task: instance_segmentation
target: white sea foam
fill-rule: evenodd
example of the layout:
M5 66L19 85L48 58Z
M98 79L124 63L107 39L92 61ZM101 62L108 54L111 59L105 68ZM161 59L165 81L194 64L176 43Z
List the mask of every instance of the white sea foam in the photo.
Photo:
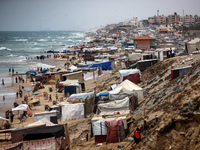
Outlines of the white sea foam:
M25 42L29 40L27 39L17 39L14 41L21 42Z
M10 51L12 50L6 47L0 47L0 50L6 50Z
M37 63L36 66L44 68L55 68L55 66L50 65L41 63Z
M36 41L43 42L48 41L45 39L40 39Z

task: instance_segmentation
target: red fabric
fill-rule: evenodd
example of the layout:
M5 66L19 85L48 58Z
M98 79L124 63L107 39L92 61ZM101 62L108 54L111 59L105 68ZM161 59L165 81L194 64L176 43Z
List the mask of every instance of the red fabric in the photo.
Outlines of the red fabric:
M138 131L136 131L135 134L135 138L139 139L140 137L140 135Z
M118 133L118 128L119 126L123 126L123 121L121 120L115 120L111 121L105 121L105 125L108 127L107 142L108 143L115 143L120 142L118 136L119 138Z
M118 127L117 126L111 127L112 126L108 127L108 131L109 129L107 136L107 143L115 143L119 142L118 137Z
M136 74L133 74L123 77L123 81L127 79L132 82L136 84L140 83L140 74L138 73L134 73Z
M95 144L106 142L106 139L107 135L95 135Z

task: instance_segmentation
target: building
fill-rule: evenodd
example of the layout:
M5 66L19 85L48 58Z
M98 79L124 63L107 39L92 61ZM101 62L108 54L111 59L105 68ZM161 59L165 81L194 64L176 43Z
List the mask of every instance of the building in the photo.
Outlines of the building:
M163 16L159 16L155 17L155 22L159 24L166 24L166 19L167 21L166 16L162 15Z
M149 36L140 36L134 39L135 43L136 50L137 49L148 49L155 48L156 47L155 42L156 39Z
M179 24L180 18L180 17L181 16L177 15L176 11L173 15L168 15L168 24L173 24L171 25L178 24Z

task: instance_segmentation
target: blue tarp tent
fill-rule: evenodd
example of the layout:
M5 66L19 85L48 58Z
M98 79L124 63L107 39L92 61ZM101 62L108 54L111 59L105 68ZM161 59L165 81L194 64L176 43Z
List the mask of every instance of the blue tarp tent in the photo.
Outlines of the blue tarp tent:
M36 71L34 70L30 70L25 73L36 73Z
M91 68L102 67L102 70L111 70L112 69L111 66L111 62L109 61L107 62L98 63L91 65L93 66L88 67Z

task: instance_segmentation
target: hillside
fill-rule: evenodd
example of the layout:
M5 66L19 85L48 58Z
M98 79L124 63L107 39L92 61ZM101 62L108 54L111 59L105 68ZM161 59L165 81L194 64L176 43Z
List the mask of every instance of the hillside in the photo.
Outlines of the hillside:
M142 133L142 141L137 145L127 145L131 142L127 139L120 143L115 143L99 146L94 145L94 138L89 138L89 140L85 141L86 134L90 134L90 120L92 115L84 119L88 129L82 132L80 128L79 130L80 137L73 139L72 145L71 149L98 149L102 150L121 149L134 149L146 149L150 150L171 149L200 149L200 141L198 137L200 136L200 114L199 110L200 100L200 60L199 62L200 55L194 55L192 56L183 56L167 59L152 66L143 72L142 73L142 82L138 85L144 88L144 98L141 102L140 100L138 109L132 113L132 117L136 120L130 125L129 132L130 132L129 137L133 137L133 132L136 127L142 127L144 118L150 126L152 125L155 117L158 117L159 123L156 127L152 127L145 137ZM86 91L92 91L96 86L96 92L103 90L109 90L109 85L120 81L118 73L110 73L98 78L99 79L86 81ZM188 70L175 79L171 80L171 70L175 68L185 67L183 66L193 66ZM145 112L145 118L144 115L144 110Z

